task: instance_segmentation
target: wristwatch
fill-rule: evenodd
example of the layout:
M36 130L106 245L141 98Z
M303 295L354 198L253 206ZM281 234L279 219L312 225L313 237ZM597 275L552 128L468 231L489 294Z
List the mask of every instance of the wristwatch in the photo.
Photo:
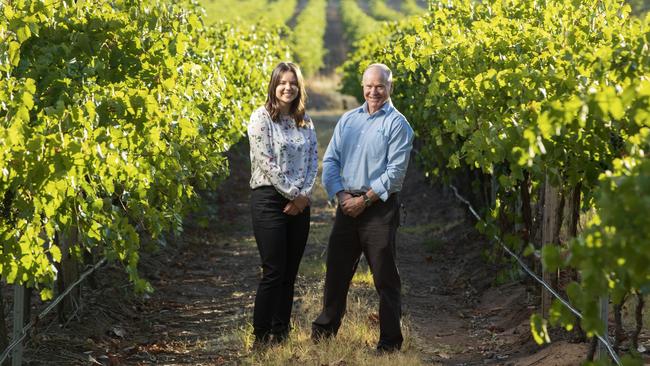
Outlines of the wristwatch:
M365 207L369 207L370 206L372 202L369 197L368 197L366 193L362 193L364 194L362 195Z

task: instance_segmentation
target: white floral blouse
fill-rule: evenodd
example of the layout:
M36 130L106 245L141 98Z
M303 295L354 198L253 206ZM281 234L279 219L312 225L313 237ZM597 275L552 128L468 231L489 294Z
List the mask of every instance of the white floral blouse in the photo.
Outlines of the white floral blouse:
M316 179L318 167L317 140L313 122L302 128L297 127L295 121L289 116L281 116L278 123L273 122L265 107L260 107L252 113L248 127L248 134L250 145L251 173L250 188L256 188L262 186L273 186L285 198L292 200L301 195L311 197L312 190ZM309 117L305 116L305 119L310 121Z

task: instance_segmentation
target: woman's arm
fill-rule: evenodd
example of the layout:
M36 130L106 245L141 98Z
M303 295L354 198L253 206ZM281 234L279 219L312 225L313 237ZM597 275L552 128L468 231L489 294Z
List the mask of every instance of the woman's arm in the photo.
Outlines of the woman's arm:
M278 159L273 149L271 129L273 123L269 115L259 110L252 114L250 122L248 126L248 134L251 152L251 164L260 169L266 178L267 177L278 192L286 198L292 200L300 194L300 189L292 184L278 164Z
M308 156L308 161L307 168L305 174L305 178L303 186L301 190L301 195L305 196L310 199L316 179L318 171L318 159L317 136L314 128L313 127L313 122L310 123L312 127L309 131L309 147L307 152Z

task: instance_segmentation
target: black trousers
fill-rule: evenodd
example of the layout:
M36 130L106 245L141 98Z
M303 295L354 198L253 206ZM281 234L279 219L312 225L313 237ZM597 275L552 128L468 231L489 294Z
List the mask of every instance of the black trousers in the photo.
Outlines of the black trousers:
M375 287L380 297L379 310L380 333L379 346L400 348L403 341L400 324L401 312L401 280L395 263L396 251L396 234L399 223L399 200L397 194L392 194L386 202L377 201L356 218L344 215L340 207L337 209L335 221L328 244L327 269L325 282L323 310L312 324L312 329L315 336L329 336L337 333L346 309L346 300L351 280L356 270L362 252L365 255L372 273Z
M256 293L253 320L254 334L258 340L265 340L272 334L283 337L287 335L290 329L290 320L293 302L295 280L299 266L307 241L310 223L310 211L308 206L302 213L295 216L288 215L282 212L285 206L289 201L277 192L275 188L270 186L255 188L251 193L251 209L254 234L261 259L263 274Z

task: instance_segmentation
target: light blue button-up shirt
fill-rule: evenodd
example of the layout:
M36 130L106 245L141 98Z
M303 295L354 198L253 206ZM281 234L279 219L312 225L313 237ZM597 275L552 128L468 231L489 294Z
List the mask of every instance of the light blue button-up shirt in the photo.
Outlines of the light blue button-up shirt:
M341 190L352 191L362 190L367 191L371 189L384 201L388 200L389 195L401 189L408 165L410 152L412 148L413 131L405 117L388 100L381 109L370 115L367 108L367 103L344 114L338 122L324 156L322 180L330 200Z

